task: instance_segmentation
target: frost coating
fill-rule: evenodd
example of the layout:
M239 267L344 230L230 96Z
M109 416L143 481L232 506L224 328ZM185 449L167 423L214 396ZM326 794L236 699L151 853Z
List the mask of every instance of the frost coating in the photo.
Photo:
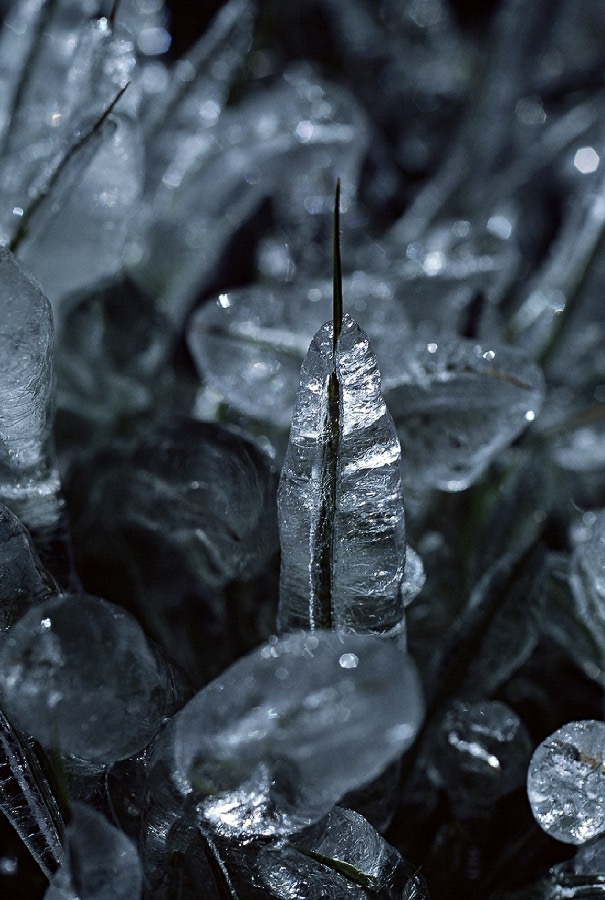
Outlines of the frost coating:
M405 535L400 467L400 448L395 428L381 394L380 374L366 335L349 315L345 315L336 355L335 367L339 386L339 446L335 462L336 480L331 559L331 626L384 633L400 628L403 618L402 582L405 563ZM332 369L332 323L326 324L316 333L302 366L299 392L278 493L279 522L282 551L279 622L282 630L322 626L316 613L325 537L321 533L322 497L325 493L325 452L328 412L328 383Z
M564 843L582 844L605 831L605 722L585 720L566 724L551 735L535 751L529 767L527 787L529 800L534 816L543 830Z

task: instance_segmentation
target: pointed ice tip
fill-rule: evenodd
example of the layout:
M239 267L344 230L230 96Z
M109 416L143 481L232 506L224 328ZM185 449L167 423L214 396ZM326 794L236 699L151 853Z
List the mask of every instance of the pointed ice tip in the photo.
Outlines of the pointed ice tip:
M340 247L340 177L336 181L334 213L333 250L333 355L335 356L337 344L342 330L343 309L342 277Z

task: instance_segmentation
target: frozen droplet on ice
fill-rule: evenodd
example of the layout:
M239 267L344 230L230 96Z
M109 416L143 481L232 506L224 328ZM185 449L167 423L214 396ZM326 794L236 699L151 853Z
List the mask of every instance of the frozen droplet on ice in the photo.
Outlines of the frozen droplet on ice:
M569 723L560 728L538 746L532 757L528 772L527 787L529 800L536 822L551 836L565 843L582 844L605 832L605 722L593 720L583 720Z
M292 833L322 818L345 793L374 778L410 745L421 723L423 703L415 668L402 649L371 636L318 631L313 633L300 632L269 640L199 692L171 721L152 750L148 779L150 815L186 809L194 800L199 819L224 835L266 835ZM345 654L354 654L358 661L355 667L343 668L340 661Z
M126 611L107 601L84 595L65 595L42 602L28 611L3 637L0 647L0 688L3 706L22 731L34 737L45 747L95 763L104 764L133 755L150 741L165 716L174 710L173 686L167 663L151 645L135 619Z
M282 552L279 623L281 629L332 627L350 627L361 632L392 633L403 627L402 583L405 563L405 535L399 440L381 393L380 373L367 337L354 320L346 314L336 349L335 370L338 385L338 434L336 446L332 446L328 392L333 370L332 323L325 324L315 335L301 369L300 386L278 493L278 506Z
M80 900L140 900L143 884L142 869L134 843L95 809L76 802L71 805L71 819L65 831L63 861L51 879L43 900L71 900L76 897Z

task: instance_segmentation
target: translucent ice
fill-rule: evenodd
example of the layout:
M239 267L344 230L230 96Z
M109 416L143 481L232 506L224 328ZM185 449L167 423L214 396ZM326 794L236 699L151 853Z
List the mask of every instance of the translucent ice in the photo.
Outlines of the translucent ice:
M5 709L24 732L32 735L45 747L95 763L104 764L133 755L149 742L165 716L176 708L174 686L168 664L150 644L134 618L124 610L106 601L90 596L66 595L44 601L31 609L4 635L0 649L0 689Z
M372 779L410 744L422 721L423 705L415 669L402 649L373 637L319 631L312 634L301 632L273 639L238 662L200 692L174 717L154 747L149 767L150 819L163 810L184 813L194 805L200 820L225 835L267 835L294 832L323 817L344 793Z
M52 577L41 564L29 534L20 521L4 506L0 503L0 631L4 631L33 605L59 592L59 589Z
M527 786L529 801L536 821L551 836L566 843L582 844L605 832L605 722L591 720L583 720L566 724L541 743L532 756L528 773Z
M20 41L30 48L15 61L12 88L11 126L5 133L3 165L0 174L0 189L3 199L0 227L2 242L8 244L44 284L45 290L54 302L67 293L120 270L125 237L132 225L133 213L141 185L141 149L133 119L136 109L137 89L133 84L114 110L112 105L120 91L133 77L135 59L132 39L118 27L114 30L105 17L92 22L80 4L65 2L39 5L28 19L4 29L4 41L11 44L14 26L20 29Z
M286 73L283 80L246 98L237 107L224 109L213 126L195 134L193 157L188 159L189 145L175 147L174 168L167 169L153 202L145 248L133 272L149 293L159 298L171 320L181 323L190 306L216 272L217 261L236 232L258 208L264 198L270 195L280 215L280 225L301 236L301 254L313 244L300 221L292 222L292 210L301 211L305 225L312 231L328 221L329 210L325 200L339 171L349 194L353 194L364 148L363 115L346 91L323 84L316 75ZM185 159L177 159L182 150Z
M384 397L395 421L401 443L406 481L450 491L463 490L479 478L496 454L507 446L538 416L543 400L543 379L539 368L522 353L514 348L479 344L469 340L447 338L416 345L415 352L405 358L398 377L383 381Z
M188 336L188 343L201 377L240 412L285 428L290 425L300 378L300 367L319 322L328 320L331 316L332 281L306 281L299 285L290 284L253 286L231 290L221 294L215 302L202 306L192 318ZM357 271L353 276L344 278L343 287L348 311L363 322L378 358L387 362L391 375L395 373L410 328L402 304L398 302L388 279Z
M570 581L579 619L584 623L595 638L605 659L605 509L594 512L594 519L586 540L577 541L571 560L570 573Z
M260 852L256 865L258 875L273 897L289 900L293 897L304 897L310 900L357 898L362 899L375 892L387 900L425 900L428 896L422 877L383 839L361 815L349 809L336 806L328 815L325 822L285 848L270 845Z
M0 389L0 499L15 512L29 529L47 526L58 520L59 512L59 478L50 461L52 388L53 384L53 325L50 305L38 283L22 268L10 251L0 247L0 363L2 378Z
M335 354L335 374L339 387L334 411L328 398L333 376L332 323L325 324L313 339L301 371L300 387L278 493L278 505L282 556L279 621L280 629L291 630L300 627L351 627L359 631L392 632L402 627L403 615L402 583L405 561L405 537L399 442L380 390L380 374L367 337L354 320L346 314Z
M142 870L135 846L120 830L108 822L103 815L92 808L75 802L71 808L71 819L65 831L63 862L52 878L43 900L118 900L140 900L143 886Z

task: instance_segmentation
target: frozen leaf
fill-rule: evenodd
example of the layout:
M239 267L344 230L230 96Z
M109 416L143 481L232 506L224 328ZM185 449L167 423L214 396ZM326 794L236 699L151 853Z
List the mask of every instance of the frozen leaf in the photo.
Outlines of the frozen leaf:
M332 281L307 281L301 285L257 286L235 289L221 294L216 301L200 308L192 318L188 334L188 342L201 378L224 397L239 412L286 428L290 425L300 378L300 367L319 322L330 319L332 306ZM343 279L343 291L349 313L364 323L364 327L380 360L385 359L390 367L386 374L394 376L398 369L402 348L410 329L402 304L397 301L388 279L358 272Z
M102 814L91 808L80 803L73 803L71 810L71 819L65 831L64 844L64 859L51 881L43 900L100 900L140 900L143 886L142 870L135 846L118 828L108 822Z
M543 395L543 379L539 368L515 348L480 345L474 341L446 339L415 346L415 352L402 360L403 370L396 379L385 379L383 387L385 400L394 418L401 443L405 477L408 482L449 491L464 490L481 476L493 458L510 444L536 417L541 407Z
M154 748L150 764L149 786L151 818L194 805L201 822L226 835L268 835L294 832L323 817L344 793L370 780L409 746L421 724L423 707L418 681L411 661L401 649L370 636L317 631L313 634L301 632L274 639L239 661L199 693L173 718Z
M566 843L582 844L605 831L605 722L585 720L566 724L543 741L533 754L528 772L527 787L529 801L536 821L551 836Z
M359 631L394 634L403 627L402 584L405 560L405 532L400 467L400 448L393 422L381 395L379 370L366 335L349 315L345 315L333 357L333 324L324 325L313 339L301 371L300 387L278 494L282 557L279 622L282 629L350 626Z
M32 735L45 747L95 763L103 764L133 755L150 741L165 715L170 714L177 704L173 679L168 663L148 641L137 622L129 613L106 601L88 596L63 595L43 602L31 609L4 635L0 650L1 669L0 684L4 706L24 732Z

